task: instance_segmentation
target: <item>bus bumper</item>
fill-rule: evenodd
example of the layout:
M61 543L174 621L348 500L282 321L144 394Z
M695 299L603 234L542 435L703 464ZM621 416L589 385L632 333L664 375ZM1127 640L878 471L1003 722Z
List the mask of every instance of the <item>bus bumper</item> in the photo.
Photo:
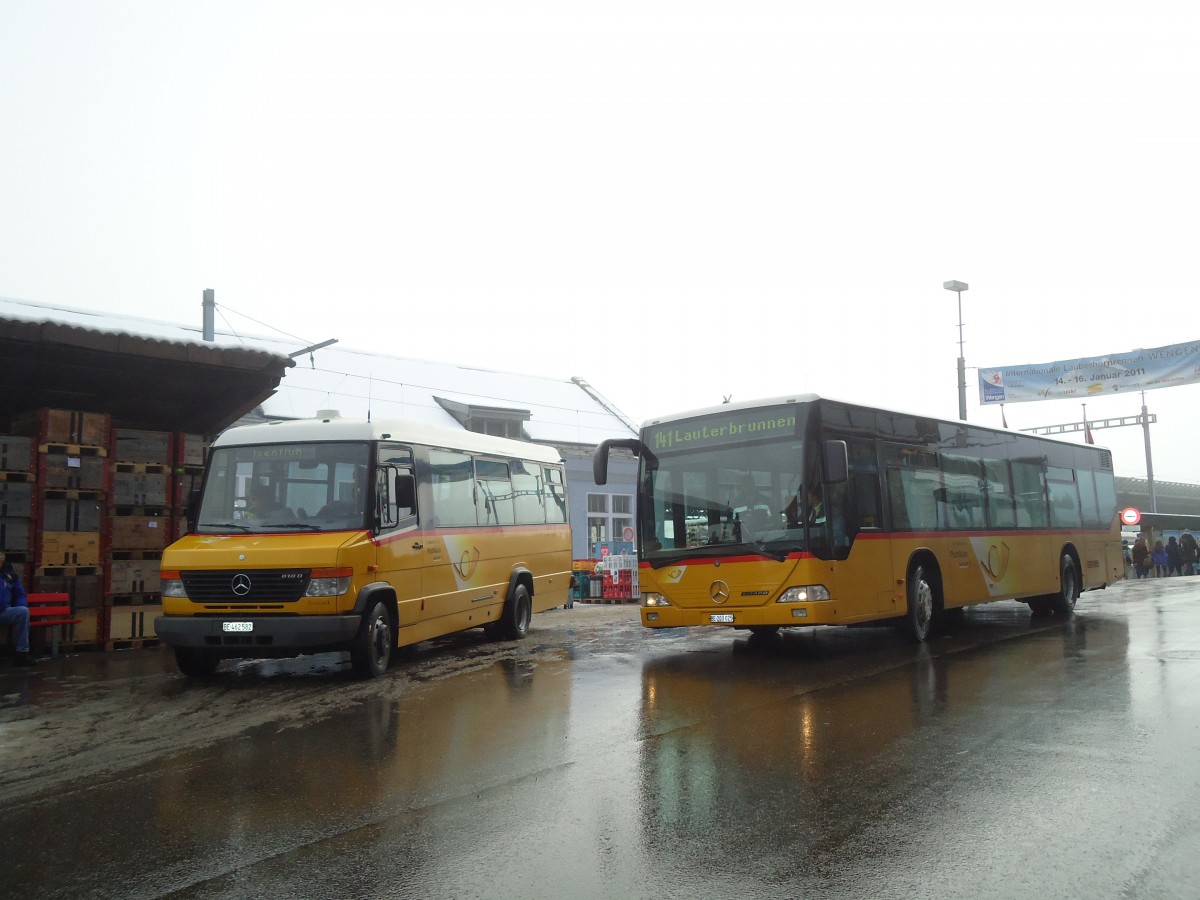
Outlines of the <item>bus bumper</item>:
M190 617L162 615L155 621L157 636L165 643L172 646L212 649L235 655L267 655L272 652L297 652L319 648L330 648L347 645L357 634L363 619L356 615L324 615L279 617L269 616Z
M756 626L797 627L832 624L836 621L836 608L823 604L778 604L767 607L698 610L672 607L641 608L642 625L652 628L689 627L710 625L736 628Z

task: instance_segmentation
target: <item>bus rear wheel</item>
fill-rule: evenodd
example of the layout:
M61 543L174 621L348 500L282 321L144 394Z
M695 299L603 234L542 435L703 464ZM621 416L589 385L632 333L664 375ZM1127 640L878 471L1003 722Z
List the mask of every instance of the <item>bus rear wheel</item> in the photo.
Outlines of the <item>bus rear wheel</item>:
M933 581L928 574L924 565L918 564L910 571L907 587L908 610L904 620L904 630L917 643L924 642L929 635L934 617L935 605L935 595Z
M211 677L216 671L219 665L220 659L215 653L192 647L176 647L174 651L176 662L181 672L188 677L200 679Z
M1060 590L1050 598L1050 605L1054 612L1061 615L1069 616L1073 613L1080 591L1079 577L1073 558L1068 554L1064 553L1060 561Z
M514 640L522 639L528 634L532 612L532 602L527 588L522 584L516 584L505 604L499 619L485 627L485 633L493 639Z
M395 643L392 633L391 623L386 606L382 601L375 601L371 607L350 649L351 659L354 670L363 677L378 677L387 670Z

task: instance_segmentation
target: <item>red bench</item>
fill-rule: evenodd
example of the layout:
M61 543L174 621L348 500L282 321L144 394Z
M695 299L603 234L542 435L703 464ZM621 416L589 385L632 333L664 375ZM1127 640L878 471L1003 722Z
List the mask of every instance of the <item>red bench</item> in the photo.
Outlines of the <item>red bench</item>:
M58 656L59 639L63 626L81 623L81 619L73 616L71 608L70 597L67 593L27 593L27 604L29 611L29 625L31 630L42 627L50 628L51 644L51 656Z

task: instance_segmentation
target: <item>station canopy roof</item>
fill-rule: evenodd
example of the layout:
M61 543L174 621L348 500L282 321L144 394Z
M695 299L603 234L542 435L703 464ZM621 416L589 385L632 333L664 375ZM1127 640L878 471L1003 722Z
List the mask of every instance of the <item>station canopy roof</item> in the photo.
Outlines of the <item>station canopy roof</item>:
M348 418L391 418L455 429L487 430L553 446L593 447L606 438L635 436L638 428L583 378L552 378L386 354L347 347L333 340L307 347L301 341L217 331L214 342L202 341L199 327L139 318L114 312L90 311L0 297L0 369L8 389L0 395L0 416L46 407L110 412L119 426L155 430L181 430L213 436L245 416L251 420L308 418L331 409Z
M223 341L205 342L196 329L195 339L179 339L177 327L174 334L156 334L150 323L139 323L136 333L113 326L118 321L101 313L53 308L0 297L0 421L47 407L110 414L119 427L213 435L272 397L292 361L287 355Z

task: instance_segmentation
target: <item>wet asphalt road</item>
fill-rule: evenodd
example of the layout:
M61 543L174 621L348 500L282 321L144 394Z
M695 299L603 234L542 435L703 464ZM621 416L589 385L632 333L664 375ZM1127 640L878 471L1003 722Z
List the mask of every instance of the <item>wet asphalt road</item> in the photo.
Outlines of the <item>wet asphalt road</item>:
M0 897L689 897L1047 897L1194 898L1200 887L1200 577L1134 582L1083 596L1073 620L1031 618L1027 607L1009 601L976 608L919 648L888 628L808 630L759 645L737 631L646 632L632 606L583 606L541 614L524 643L489 643L477 632L422 645L382 680L358 681L338 654L280 662L227 664L211 683L192 683L177 674L167 651L83 654L44 663L33 671L0 668L0 803L4 808Z

